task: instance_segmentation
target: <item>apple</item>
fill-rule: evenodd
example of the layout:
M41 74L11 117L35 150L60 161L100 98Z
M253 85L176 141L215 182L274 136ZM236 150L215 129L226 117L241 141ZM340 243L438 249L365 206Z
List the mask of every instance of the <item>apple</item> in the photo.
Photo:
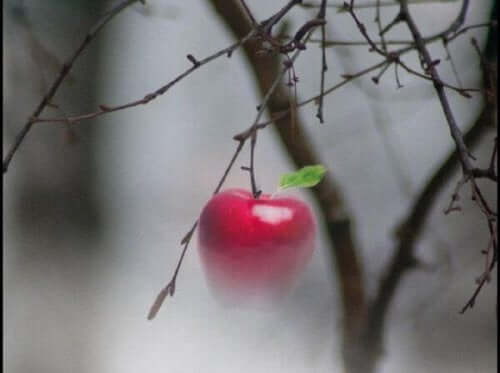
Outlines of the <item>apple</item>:
M251 192L243 189L230 189L217 194L209 200L203 209L199 221L199 251L209 284L216 293L225 297L245 299L273 299L280 298L290 289L297 277L304 269L312 257L316 239L316 226L312 211L306 203L293 197L262 195L258 198L254 198Z

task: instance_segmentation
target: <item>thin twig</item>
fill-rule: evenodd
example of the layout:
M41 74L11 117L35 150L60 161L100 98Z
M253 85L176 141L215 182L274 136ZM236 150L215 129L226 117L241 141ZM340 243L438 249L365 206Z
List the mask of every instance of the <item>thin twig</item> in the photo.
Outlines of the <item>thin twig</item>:
M259 121L261 117L265 110L267 103L286 73L293 67L293 64L302 51L301 49L298 49L291 58L285 61L284 67L274 80L270 88L267 92L263 99L263 103L258 106L259 110L257 115L253 123L250 127L234 136L233 135L233 139L238 141L245 140L251 137L253 132L263 128L259 127ZM306 37L306 41L309 38L313 31L312 29Z
M401 14L399 12L394 19L386 25L383 29L379 31L379 36L382 38L388 32L396 25L402 22Z
M255 175L255 169L254 158L255 149L257 138L257 131L253 131L251 138L250 147L250 167L249 171L250 175L252 191L254 198L258 198L260 194L260 189L259 191L256 184Z
M408 27L415 41L417 49L421 58L422 68L432 76L434 86L446 118L449 129L459 154L462 167L464 174L470 174L473 167L470 160L470 152L464 142L462 132L458 126L447 97L442 80L441 80L436 68L434 62L429 53L419 30L408 9L408 5L407 0L401 0L400 7L400 13ZM463 18L468 7L468 0L464 0L462 9L464 9Z
M327 96L351 81L363 76L377 69L382 67L388 63L384 60L360 71L356 73L350 74L344 74L342 81L325 90L323 96ZM278 120L282 119L290 115L290 108L282 111L274 113L269 120L257 124L258 129L262 129L273 123ZM308 104L317 102L320 96L321 95L316 95L295 105L296 109L297 108L308 105Z
M496 237L496 230L491 229L490 234L490 244L487 246L489 251L491 246L493 249L493 256L488 266L485 270L483 274L478 278L478 283L476 288L472 295L467 302L460 311L460 314L464 314L469 308L473 308L475 304L477 298L482 288L486 282L489 282L490 278L489 274L494 268L497 262L498 258L498 249L495 237Z
M463 4L458 16L447 28L430 36L423 39L424 43L427 44L435 42L447 37L461 27L464 19L464 9L466 9L465 4ZM325 90L323 96L327 96L339 88L343 86L352 80L361 77L368 73L384 66L388 63L386 59L354 74L345 74L342 76L344 80ZM415 41L400 41L400 43L409 45L400 49L390 52L395 58L400 57L414 50L415 46ZM271 124L275 121L283 118L289 115L289 109L273 114L270 120L258 124L259 129L267 126ZM317 101L319 98L319 94L312 97L301 102L296 105L297 108L304 106ZM480 24L475 26L482 27L493 24L493 22ZM360 45L371 45L366 41L361 42L356 42ZM398 87L403 86L399 83L399 78L396 78ZM373 43L380 44L379 42L377 43L372 41ZM385 43L389 44L390 40Z
M126 104L115 107L109 107L105 105L101 105L99 111L92 113L75 116L71 116L63 118L37 118L35 122L58 122L77 123L81 121L91 119L108 113L133 107L144 103L144 98L150 97L154 95L155 92L148 94L142 99L136 100ZM463 12L461 11L456 19L449 27L442 31L423 39L426 44L441 40L449 35L454 33L461 25L460 21ZM403 44L408 46L395 51L389 52L394 56L401 56L411 51L416 47L413 41L386 41L386 44ZM324 91L323 97L327 95L346 83L348 81L344 81ZM361 42L331 42L334 43L339 43L339 45L359 45L369 45L369 43L365 41ZM299 107L319 99L319 95L318 95L297 105ZM484 27L493 24L493 22L480 24L470 27ZM374 65L372 70L383 66L387 61L382 62ZM235 45L228 48L235 47L226 53L230 54L236 49ZM371 41L378 45L380 42ZM356 73L352 75L356 78ZM349 73L344 76L348 77ZM328 46L328 42L326 42L326 46ZM310 41L315 39L310 38ZM161 88L156 91L156 92L161 90ZM196 61L200 63L202 61ZM183 73L184 75L187 71Z
M472 29L478 28L489 27L496 28L498 23L494 20L493 20L489 22L482 23L466 26L453 33L451 33L451 35L446 37L446 39L447 43L448 43L456 38L461 35Z
M382 23L380 11L380 0L376 0L375 19L373 20L377 23L378 32L380 36L380 41L382 48L386 53L387 51L387 47L384 34L383 33Z
M432 81L435 85L437 83L443 87L454 90L461 95L468 98L472 96L467 92L472 92L481 91L478 89L465 89L460 87L456 87L440 80L439 77L422 74L412 69L403 63L397 54L393 52L388 52L378 47L378 44L373 41L366 30L365 26L359 19L353 9L354 0L351 0L350 4L345 3L344 6L354 20L358 28L368 44L371 48L370 51L374 51L386 58L389 62L394 62L398 64L409 73L424 79ZM387 30L395 24L405 21L405 12L400 11L394 20L383 31ZM438 60L430 62L430 67L434 67L440 61ZM415 40L415 46L418 50L418 42ZM422 45L425 45L423 38L421 38ZM377 78L373 81L377 82Z
M480 23L462 27L462 28L455 32L454 30L447 29L431 36L423 38L425 43L427 44L438 41L440 39L445 40L449 43L468 31L468 30L478 28L490 28L488 27L496 28L497 26L496 20L490 22ZM365 40L361 41L343 40L325 40L325 47L342 46L365 46L370 44ZM414 40L386 40L383 42L381 37L381 40L371 40L377 45L383 46L384 42L386 46L391 45L414 45ZM311 38L310 43L321 43L321 39Z
M319 119L320 123L324 123L323 108L323 102L325 86L325 74L328 69L326 58L326 50L325 46L326 32L326 24L324 23L321 27L321 48L322 52L321 67L321 71L320 94L317 111L316 117ZM320 9L317 16L318 19L325 20L327 0L322 0Z
M428 80L438 84L445 88L447 88L456 92L462 96L468 98L473 97L467 92L481 92L481 88L465 88L454 86L450 84L440 80L436 80L437 78L423 74L411 68L400 60L396 61L396 63L409 73L425 80Z
M383 66L382 67L376 76L372 77L372 81L376 84L378 84L380 80L380 79L387 69L390 67L391 63L388 63Z
M167 296L173 296L175 292L177 277L187 250L198 224L198 220L196 220L190 230L185 235L181 241L181 245L184 245L173 274L170 280L164 288L160 291L155 300L148 313L147 319L150 320L154 319ZM240 153L244 145L244 141L240 141L233 154L226 168L213 193L213 195L217 194L220 190Z
M261 23L263 29L263 33L270 35L273 27L295 6L301 3L302 0L290 0L287 4L271 17Z
M463 88L463 84L461 80L457 69L453 59L449 48L447 39L443 39L443 46L445 50L446 54L446 59L450 61L450 65L452 69L454 75L456 79L457 83L460 88Z
M353 7L356 9L369 9L377 7L377 3L381 7L385 7L398 6L399 4L398 0L392 1L380 1L380 3L376 2L357 4ZM438 3L453 2L457 0L410 0L409 2L412 4ZM319 3L307 2L303 2L300 7L307 8L318 8L321 6ZM340 12L346 11L342 4L328 4L327 7L336 8Z
M192 59L188 58L193 64L193 65L164 85L153 92L146 94L143 98L121 105L117 106L99 105L99 110L91 113L75 116L71 116L67 118L33 118L33 122L56 122L69 121L72 123L77 123L84 120L93 119L102 115L113 112L118 111L137 106L147 104L153 100L164 94L171 88L199 68L220 57L226 55L230 55L238 48L254 36L255 36L257 31L254 29L248 33L245 37L235 43L212 54L200 60L193 60L197 63L194 63Z
M252 27L255 27L257 24L257 22L249 8L245 0L239 0L240 2L240 3L245 11L245 13L251 22L252 23Z
M302 50L298 49L281 71L276 77L268 91L259 106L259 110L253 123L247 130L234 136L233 139L238 141L238 145L229 163L226 168L222 177L219 181L213 195L217 194L220 190L247 140L251 138L251 158L250 173L252 188L255 198L260 194L256 187L253 169L254 165L254 149L256 141L257 128L257 124L266 108L271 97L279 85L283 77L292 66L294 61L298 57ZM194 232L198 223L197 219L191 229L184 237L181 242L184 246L172 277L166 286L160 292L157 296L148 314L148 320L152 320L158 312L167 296L173 296L175 291L176 280L186 252ZM310 37L312 30L306 38Z
M367 353L364 357L369 364L369 359L375 359L382 348L383 332L388 309L394 297L404 273L418 265L418 262L414 255L417 241L423 230L437 198L446 185L456 168L460 163L460 158L456 149L446 159L425 185L423 189L415 199L406 217L396 229L396 235L398 242L393 255L385 270L375 297L370 304L365 327L361 339ZM491 107L486 106L465 135L465 142L471 146L475 145L491 127L492 118L490 114Z

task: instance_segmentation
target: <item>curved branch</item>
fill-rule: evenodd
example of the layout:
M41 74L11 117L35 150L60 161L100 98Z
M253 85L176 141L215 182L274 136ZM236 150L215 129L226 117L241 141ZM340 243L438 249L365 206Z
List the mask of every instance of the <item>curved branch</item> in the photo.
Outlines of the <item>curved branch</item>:
M332 245L332 254L338 273L343 303L344 331L344 348L345 354L348 358L347 364L352 365L354 360L360 358L351 354L353 341L364 314L365 306L365 298L362 280L362 272L354 237L352 231L352 224L339 189L330 174L317 187L313 188L313 194L321 210L323 220L327 226L330 241ZM275 120L275 127L285 148L297 167L321 163L318 156L304 131L299 117L297 116L293 128L284 117ZM267 90L279 68L279 60L274 56L268 56L256 55L260 45L254 42L249 42L243 47L255 75L260 91L264 94ZM237 38L246 33L251 26L245 19L244 14L234 1L222 0L211 0L213 6ZM288 93L283 87L279 87L269 102L269 109L270 113L288 111L289 103Z
M369 344L373 346L380 346L387 310L395 294L397 288L404 273L418 264L414 256L415 245L422 232L429 215L435 205L436 199L452 176L460 162L456 149L446 159L440 167L429 180L425 187L414 201L407 216L396 230L396 234L399 242L394 255L384 272L385 274L381 281L377 296L371 304L369 308L366 332L364 336ZM493 128L493 117L490 107L485 107L470 129L465 133L464 140L468 146L475 146L485 133Z

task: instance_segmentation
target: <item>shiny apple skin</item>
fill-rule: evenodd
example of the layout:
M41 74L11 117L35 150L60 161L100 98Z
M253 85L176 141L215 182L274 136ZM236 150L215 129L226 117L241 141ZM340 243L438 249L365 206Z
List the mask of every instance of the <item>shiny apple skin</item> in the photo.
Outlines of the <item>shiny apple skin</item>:
M281 196L272 198L268 195L262 195L257 199L253 198L252 192L242 189L229 189L214 196L205 206L199 219L199 249L202 261L209 284L215 292L226 297L246 299L257 298L266 299L281 298L293 284L310 260L314 250L316 238L316 226L312 211L307 204L293 197Z

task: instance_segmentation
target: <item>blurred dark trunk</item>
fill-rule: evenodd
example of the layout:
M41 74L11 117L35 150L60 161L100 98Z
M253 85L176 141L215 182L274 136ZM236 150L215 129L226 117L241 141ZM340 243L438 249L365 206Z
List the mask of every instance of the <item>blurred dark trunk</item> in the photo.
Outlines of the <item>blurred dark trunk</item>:
M92 277L90 271L99 253L95 248L101 231L101 213L97 198L98 189L96 183L97 158L94 150L99 128L90 122L73 129L66 125L48 123L35 126L19 149L4 179L5 196L4 221L5 238L4 257L5 320L6 364L9 372L89 372L89 348L93 342L82 333L94 317L89 281ZM89 27L96 21L104 8L105 2L81 0L64 2L52 0L39 3L11 1L4 3L4 82L8 78L4 88L4 152L57 75L63 63L82 40ZM77 62L69 77L42 116L60 116L88 111L93 107L98 87L97 72L100 64L99 42L95 42Z
M334 281L338 281L341 293L342 307L341 313L343 330L342 347L345 368L347 372L359 372L354 368L359 365L358 342L359 331L365 312L365 296L363 287L362 270L358 257L359 253L356 244L351 220L343 199L341 191L334 179L335 170L329 170L328 174L318 186L311 190L321 212L320 219L327 229L330 245ZM294 122L288 117L277 120L274 124L279 140L297 169L309 165L321 163L321 158L314 148L305 130L299 113L296 113ZM252 40L245 44L244 51L254 73L261 95L265 96L281 68L280 58L274 55L262 55L257 52L262 48L259 42ZM242 39L251 29L251 25L239 5L239 1L213 0L210 2L237 39ZM282 84L275 91L268 103L268 110L271 114L290 109L290 99L288 90Z

